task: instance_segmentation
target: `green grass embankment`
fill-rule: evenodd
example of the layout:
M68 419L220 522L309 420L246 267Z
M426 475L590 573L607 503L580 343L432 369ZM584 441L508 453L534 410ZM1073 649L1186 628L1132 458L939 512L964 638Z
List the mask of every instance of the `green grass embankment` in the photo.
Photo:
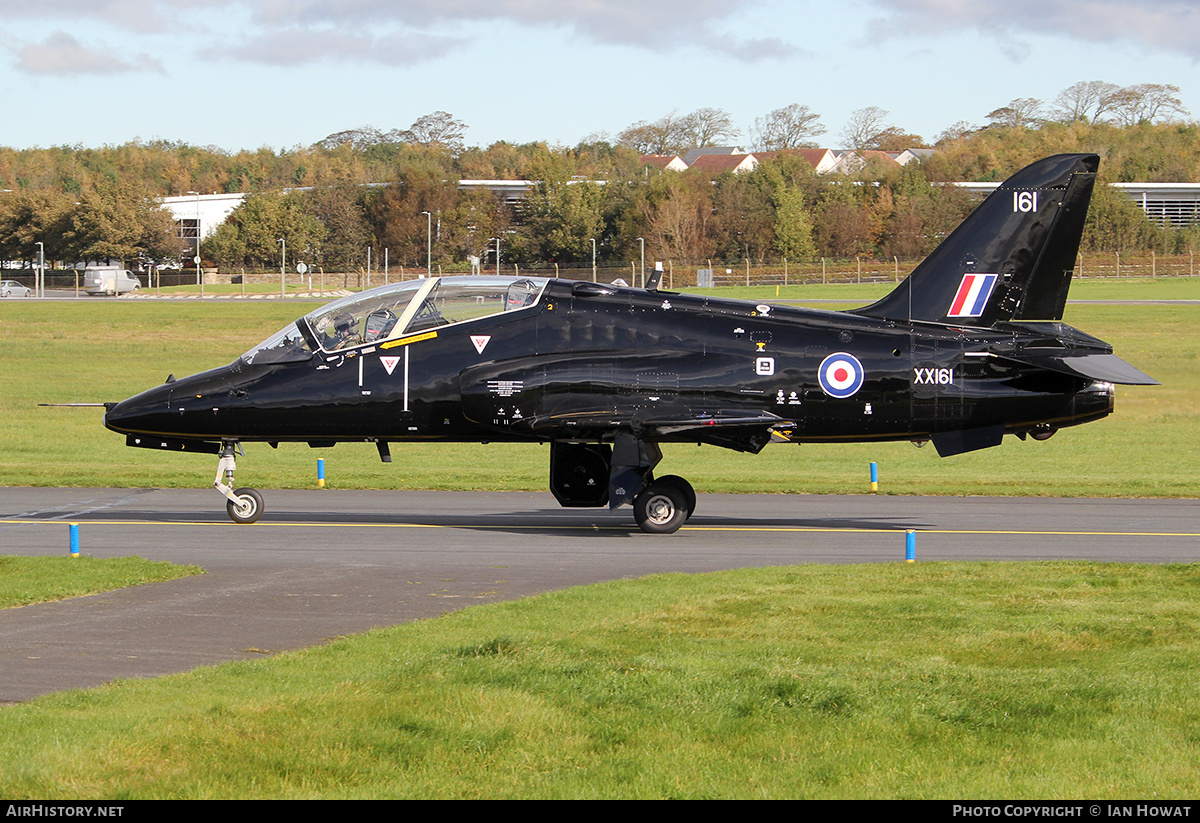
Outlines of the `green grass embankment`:
M939 563L854 566L809 566L656 577L577 588L387 629L278 657L56 695L0 709L0 796L8 798L652 798L1189 798L1200 794L1200 694L1193 685L1200 654L1200 571L1194 566L1126 566L1080 563Z
M137 557L102 559L83 556L34 557L0 556L0 609L58 600L189 576L204 573L199 567L152 561Z

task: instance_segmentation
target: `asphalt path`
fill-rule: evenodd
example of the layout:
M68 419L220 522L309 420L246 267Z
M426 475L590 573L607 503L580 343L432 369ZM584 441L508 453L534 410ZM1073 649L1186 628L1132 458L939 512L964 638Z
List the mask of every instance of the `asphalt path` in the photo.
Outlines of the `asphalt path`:
M92 686L118 678L149 677L311 645L342 635L433 616L475 604L507 600L569 586L664 572L697 572L790 564L904 562L907 529L915 532L917 561L1079 559L1112 562L1196 562L1200 553L1200 506L1192 500L1134 500L701 494L696 515L676 535L644 535L634 526L630 510L560 509L548 493L333 491L266 491L266 514L258 524L238 527L226 518L223 499L213 490L0 488L0 554L49 555L69 553L69 523L78 523L82 554L98 557L137 556L203 566L206 575L85 597L0 611L0 702L18 701L62 689Z

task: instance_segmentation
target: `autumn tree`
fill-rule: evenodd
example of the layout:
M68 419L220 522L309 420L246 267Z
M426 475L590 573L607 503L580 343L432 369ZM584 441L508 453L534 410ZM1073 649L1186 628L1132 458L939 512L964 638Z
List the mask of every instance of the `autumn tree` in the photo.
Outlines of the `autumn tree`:
M875 251L875 227L870 207L856 196L858 188L843 182L830 188L822 201L815 206L813 216L815 239L819 255L839 258L849 258L858 255L873 255Z
M795 103L775 110L767 115L756 119L752 130L754 150L769 151L810 147L815 145L814 138L826 133L826 128L820 121L820 115L812 111L805 105Z
M264 192L249 195L205 241L204 254L226 270L243 267L270 268L281 262L281 238L291 250L304 250L319 260L326 231L320 221L308 211L306 198L300 193Z
M894 128L886 122L889 115L888 111L878 107L872 106L855 110L841 133L840 137L845 147L857 150L868 150L877 148L882 135Z
M1156 232L1156 227L1151 223L1142 209L1116 188L1102 183L1094 187L1081 244L1083 250L1096 252L1123 253L1129 250L1145 248Z
M764 162L754 172L761 179L773 206L773 239L771 250L780 257L797 262L809 260L815 256L815 246L813 240L812 222L807 208L805 194L786 175L786 165L775 162Z
M732 124L732 117L724 110L713 108L702 108L687 115L680 116L675 110L652 122L640 121L631 125L617 135L617 143L635 149L641 154L681 154L691 148L709 146L736 139L739 133Z
M986 116L992 126L1029 128L1034 127L1042 122L1042 113L1043 103L1040 99L1032 98L1019 98L1011 101L1005 106L995 109Z
M683 119L674 111L653 122L639 121L631 125L617 135L617 142L630 147L642 154L677 154L688 148L688 138L685 134Z
M116 260L131 266L143 261L156 262L178 258L182 250L172 215L139 182L127 179L98 186L84 193L71 213L70 226L63 234L67 244L63 255L73 259L111 262Z
M1063 90L1052 103L1051 118L1059 122L1068 123L1079 121L1089 123L1099 122L1107 114L1113 111L1116 93L1121 90L1117 85L1101 81L1080 81Z
M879 251L884 258L914 259L927 256L977 205L965 191L955 186L931 185L925 173L922 163L909 163L879 182L877 203L874 207L880 224Z
M384 132L372 126L365 126L360 128L345 130L333 133L318 141L314 146L331 151L341 146L347 146L356 151L363 151L386 140Z
M731 115L720 108L703 107L685 116L681 125L681 139L688 144L687 148L721 145L737 139L740 131L734 127Z
M0 195L0 258L7 260L33 261L37 259L40 241L47 261L71 259L72 253L67 237L72 229L75 207L74 199L61 191L45 190L11 192Z
M320 247L320 263L326 270L347 272L355 270L365 265L367 250L373 239L366 217L364 206L364 190L358 186L343 183L338 185L317 188L307 194L306 210L321 223L324 229L323 241ZM314 256L318 249L293 247L292 255L297 257L308 256L310 264L318 259Z
M604 187L592 181L573 179L573 165L563 152L545 152L535 168L537 183L527 195L522 207L524 225L521 233L527 241L527 254L531 261L580 261L591 256L591 240L599 238L602 228L602 211L604 200Z
M725 172L716 179L712 196L713 217L709 228L715 256L729 260L749 258L761 261L770 251L774 240L775 214L770 188L761 174Z
M642 203L640 216L648 254L653 259L676 260L694 260L709 256L713 251L706 231L713 211L711 196L712 185L707 179L697 176L670 173L651 178Z
M478 255L487 244L488 238L495 237L500 222L508 223L507 209L489 192L459 192L455 170L445 164L446 157L435 149L412 146L402 157L394 184L370 190L365 201L366 215L377 244L388 250L389 259L406 266L424 267L428 248L435 261L463 263L469 255Z
M939 133L935 141L935 145L939 145L946 143L964 139L976 133L980 128L964 120L959 120Z
M1138 84L1125 87L1114 93L1113 110L1116 119L1122 124L1128 126L1172 119L1175 115L1186 116L1190 113L1181 103L1179 87L1171 84Z
M455 155L463 150L466 124L449 113L439 110L419 117L408 129L394 134L397 141L425 146L442 146Z

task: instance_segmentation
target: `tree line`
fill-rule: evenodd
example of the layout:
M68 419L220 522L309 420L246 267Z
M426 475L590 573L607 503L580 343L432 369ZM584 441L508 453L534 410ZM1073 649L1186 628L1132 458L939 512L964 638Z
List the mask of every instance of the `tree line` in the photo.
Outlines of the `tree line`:
M531 159L530 179L536 181L519 207L510 207L484 191L460 190L455 180L422 167L406 169L399 181L380 187L339 186L303 192L253 194L204 244L204 257L222 268L263 268L279 259L276 237L288 237L288 248L329 272L364 268L369 245L377 262L385 249L392 264L424 267L429 248L437 265L461 268L470 256L493 259L497 237L503 261L524 267L585 266L594 258L601 264L638 258L644 249L648 259L691 263L702 260L785 259L800 262L820 257L882 256L908 258L925 255L973 207L970 196L956 187L930 186L919 164L887 170L869 167L852 180L820 177L800 155L778 155L745 174L665 173L638 167L637 157L624 147L602 146L585 151L607 153L627 174L585 180L574 174L580 159L575 152L540 148Z
M435 262L450 267L490 252L499 237L503 260L525 266L590 264L636 259L644 246L647 258L677 261L920 257L938 243L974 205L969 195L940 183L963 180L998 181L1040 157L1063 151L1096 151L1102 155L1101 181L1200 182L1200 126L1183 120L1176 87L1077 83L1049 104L1021 99L991 112L987 126L957 125L939 137L932 157L906 167L874 160L854 175L819 176L793 149L826 133L818 114L797 103L755 120L751 145L778 152L749 174L664 173L640 163L640 155L728 141L737 134L728 114L714 108L632 125L613 138L598 134L573 147L498 142L485 148L465 145L466 124L446 112L433 112L404 129L353 128L303 148L228 152L160 141L94 148L0 149L0 259L32 260L40 241L49 259L165 262L192 254L155 198L199 191L248 191L246 202L201 246L206 264L228 269L278 266L280 237L286 239L290 256L331 271L362 269L369 249L403 266L423 266L429 242ZM1085 251L1183 251L1196 247L1197 228L1159 228L1119 194L1100 186L1089 222ZM910 147L923 141L891 123L887 111L871 107L857 111L839 137L858 148ZM483 191L459 189L459 178L536 180L524 202L515 208Z
M376 267L385 249L391 264L424 268L428 247L435 265L461 271L471 255L493 263L497 237L503 261L527 268L588 267L594 257L602 265L639 259L673 261L679 266L720 261L808 261L819 258L917 259L929 253L977 204L965 189L945 184L954 157L901 166L874 158L854 175L818 175L801 155L783 152L765 159L750 173L711 175L694 169L677 174L640 166L628 149L606 145L569 149L538 148L529 152L528 179L536 181L519 207L511 207L484 191L459 189L456 179L421 164L403 168L396 182L378 187L338 186L303 192L254 194L205 244L205 257L223 268L269 268L278 262L277 237L288 237L288 248L329 272L363 270L370 247ZM1183 253L1200 246L1200 227L1164 228L1150 221L1139 206L1115 189L1102 184L1096 189L1084 239L1083 251ZM971 161L986 172L975 179L1000 179L1047 153L1090 150L1077 142L1079 125L1024 135L1035 140L1024 148L986 141L987 155ZM614 172L600 179L575 174L579 167L599 165L606 155ZM1001 145L1010 162L999 162L992 150Z

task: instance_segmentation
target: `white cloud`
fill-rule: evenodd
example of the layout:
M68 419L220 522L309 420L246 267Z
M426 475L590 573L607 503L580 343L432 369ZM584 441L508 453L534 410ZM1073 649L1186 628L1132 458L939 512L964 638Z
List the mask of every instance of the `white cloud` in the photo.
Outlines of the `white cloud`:
M39 0L35 2L25 2L21 0L0 0L0 20L12 21L29 20L52 20L59 24L63 21L95 21L105 23L117 28L142 33L164 30L172 17L170 7L161 0ZM194 0L180 0L183 8L195 4ZM198 0L203 4L208 0Z
M1063 37L1090 43L1122 43L1148 50L1169 50L1200 59L1200 7L1192 0L871 0L885 14L871 24L872 32L879 37L899 33L905 35L971 29L1003 39L1015 34Z
M309 29L288 28L263 33L236 46L217 49L209 54L229 57L248 62L282 66L294 66L323 61L346 62L370 62L398 66L410 65L447 54L457 43L448 38L412 33L403 33L379 36L345 33L330 29Z
M161 73L165 70L160 62L144 54L136 55L132 60L121 57L116 50L104 46L88 47L71 35L62 31L54 31L39 43L32 43L17 49L17 67L27 73L37 75L75 76L80 75L105 75L147 71Z
M168 34L182 27L198 27L214 38L207 49L260 62L296 64L311 58L403 63L446 53L463 23L511 23L523 28L550 29L584 41L665 51L702 46L748 61L796 54L796 48L781 38L737 39L724 32L743 13L770 5L773 0L501 0L171 0L41 0L35 3L0 0L0 21L32 20L87 21L130 32ZM218 46L213 30L232 18L246 20L241 45L228 46L229 34L224 34ZM385 42L415 40L418 36L432 41L433 48L411 50L412 60L402 60ZM286 43L309 43L307 49L287 52ZM325 48L316 43L317 37L330 41Z
M807 50L802 50L778 38L762 38L736 42L728 46L719 47L722 53L729 54L745 62L755 62L768 59L785 58L801 54L808 54Z

